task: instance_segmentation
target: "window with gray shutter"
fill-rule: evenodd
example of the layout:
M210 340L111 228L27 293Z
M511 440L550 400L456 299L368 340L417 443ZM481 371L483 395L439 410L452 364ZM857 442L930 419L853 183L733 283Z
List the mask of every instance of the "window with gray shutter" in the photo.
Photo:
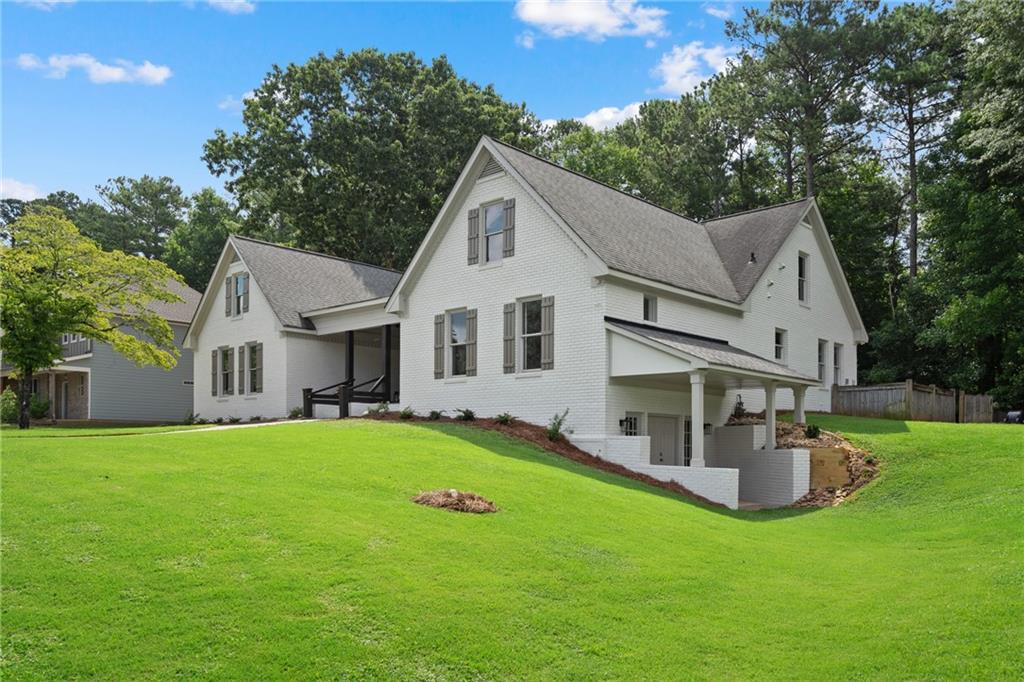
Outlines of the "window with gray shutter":
M504 305L503 316L503 372L507 374L515 372L515 319L516 303L509 303Z
M225 279L225 315L230 317L232 312L232 297L234 284L233 281L233 277L230 276Z
M263 348L262 343L249 344L249 393L262 393Z
M249 302L250 280L249 273L241 275L243 282L242 312L248 312L249 308Z
M211 353L211 396L218 396L218 368L217 363L219 351L215 349Z
M466 310L466 376L476 376L477 370L477 309Z
M470 266L479 263L479 209L474 208L469 210L468 215L468 257L467 261Z
M504 221L505 223L503 231L503 257L510 257L514 255L515 245L515 199L511 198L504 201Z
M554 314L553 310L554 306L554 300L551 296L542 298L541 369L545 370L554 368Z
M238 348L238 395L245 395L245 381L246 373L245 356L246 346L241 344Z
M445 314L437 314L434 319L434 375L435 379L444 379L445 325Z
M222 348L221 353L220 367L221 373L221 395L233 395L234 391L234 370L233 357L234 353L233 348Z

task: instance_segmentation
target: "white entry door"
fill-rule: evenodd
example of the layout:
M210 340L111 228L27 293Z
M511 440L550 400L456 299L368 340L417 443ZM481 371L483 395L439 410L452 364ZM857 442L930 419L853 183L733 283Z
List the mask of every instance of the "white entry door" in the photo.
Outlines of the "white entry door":
M676 465L678 461L678 418L673 416L648 415L648 431L651 449L650 462L654 465Z

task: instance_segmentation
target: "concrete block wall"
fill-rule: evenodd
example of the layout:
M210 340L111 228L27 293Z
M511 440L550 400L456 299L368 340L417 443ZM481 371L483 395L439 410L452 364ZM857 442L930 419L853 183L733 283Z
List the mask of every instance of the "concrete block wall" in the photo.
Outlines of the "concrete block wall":
M802 497L809 491L810 477L810 455L807 449L736 452L716 452L712 459L714 466L736 470L739 477L739 498L745 501L772 506L783 506L791 504Z

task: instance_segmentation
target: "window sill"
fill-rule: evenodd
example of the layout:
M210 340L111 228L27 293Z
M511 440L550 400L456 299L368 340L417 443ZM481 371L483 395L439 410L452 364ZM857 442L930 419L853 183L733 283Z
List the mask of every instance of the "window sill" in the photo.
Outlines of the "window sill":
M810 310L811 307L809 303L805 302L799 302L799 305L803 308Z
M225 403L229 402L229 399L224 397L218 397L215 402L221 403Z
M543 370L523 370L515 374L515 379L522 379L535 378L543 376Z
M466 377L452 377L445 380L444 384L459 384L468 382Z
M499 268L503 265L504 260L500 261L492 262L484 262L479 265L479 270L487 270Z

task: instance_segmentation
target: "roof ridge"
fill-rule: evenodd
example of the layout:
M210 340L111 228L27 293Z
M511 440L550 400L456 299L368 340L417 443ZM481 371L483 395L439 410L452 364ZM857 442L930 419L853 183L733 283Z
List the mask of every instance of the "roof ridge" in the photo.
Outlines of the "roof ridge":
M229 237L286 250L312 255L357 265L369 267L399 274L404 271L372 264L348 258L345 258L301 248L284 245L260 239L250 237L234 233L230 233Z
M498 145L504 146L559 169L582 178L630 198L641 202L680 218L699 226L704 225L701 221L694 219L655 203L645 198L631 194L585 174L560 165L550 160L533 153L494 139L485 135L485 138Z
M803 202L814 198L813 194L811 197L805 197L767 206L760 207L737 212L713 218L707 219L701 222L703 224L747 214L770 210Z

